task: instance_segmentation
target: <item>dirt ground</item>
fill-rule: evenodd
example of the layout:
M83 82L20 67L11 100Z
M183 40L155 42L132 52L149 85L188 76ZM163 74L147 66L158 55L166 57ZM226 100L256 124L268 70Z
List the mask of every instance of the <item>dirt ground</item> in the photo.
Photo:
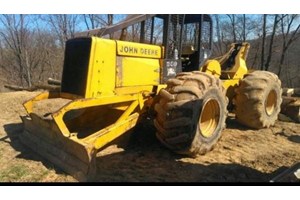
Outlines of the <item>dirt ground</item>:
M300 124L282 122L278 121L274 127L268 129L256 130L252 130L238 124L232 116L227 119L227 128L223 132L220 140L212 151L205 155L194 158L190 158L174 154L160 144L156 139L154 134L155 132L154 127L148 126L139 129L133 133L129 146L125 148L121 148L116 145L110 146L97 154L97 167L98 171L96 180L100 182L225 182L254 182L261 181L266 182L278 174L292 165L300 161ZM70 182L77 181L20 143L18 135L23 129L21 121L19 116L25 114L25 110L22 106L22 102L38 94L38 92L13 92L9 93L0 93L0 109L1 113L0 122L0 182Z

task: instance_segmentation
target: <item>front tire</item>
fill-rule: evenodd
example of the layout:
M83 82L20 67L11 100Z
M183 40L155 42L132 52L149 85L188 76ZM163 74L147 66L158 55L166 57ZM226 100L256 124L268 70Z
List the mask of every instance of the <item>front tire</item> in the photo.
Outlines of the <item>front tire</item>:
M167 88L160 91L159 96L159 102L155 106L155 110L157 114L154 124L157 130L156 136L166 147L178 153L192 156L196 156L198 154L204 154L212 149L213 147L219 139L222 131L225 127L225 122L227 114L227 99L225 95L225 91L220 80L217 78L211 75L196 71L197 72L191 72L179 73L174 79L170 79L167 83Z

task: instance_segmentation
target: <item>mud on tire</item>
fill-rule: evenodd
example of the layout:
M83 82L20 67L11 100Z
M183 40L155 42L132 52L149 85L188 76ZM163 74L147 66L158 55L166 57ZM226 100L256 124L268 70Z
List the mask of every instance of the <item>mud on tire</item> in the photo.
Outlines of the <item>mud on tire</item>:
M236 94L233 100L233 103L235 107L235 111L237 121L244 125L254 129L267 128L274 125L280 111L280 107L282 100L281 93L282 95L281 82L277 76L273 73L265 71L256 71L245 75L244 79L241 80L238 88L235 89Z
M159 94L159 102L155 106L155 110L157 114L154 123L157 130L156 136L166 147L178 153L192 156L196 156L198 154L204 154L211 150L220 137L222 131L225 127L225 121L227 114L227 109L226 109L228 101L225 94L225 91L220 80L214 76L199 72L185 72L177 74L176 78L168 80L166 88L161 90Z

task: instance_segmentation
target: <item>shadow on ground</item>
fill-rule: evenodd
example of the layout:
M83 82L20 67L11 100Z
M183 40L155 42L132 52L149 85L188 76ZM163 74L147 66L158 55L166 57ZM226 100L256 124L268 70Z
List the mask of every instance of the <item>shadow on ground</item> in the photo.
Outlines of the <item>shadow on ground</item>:
M21 123L11 123L13 124L8 124L4 125L4 129L8 135L0 139L0 142L5 142L10 144L14 149L16 151L20 153L16 158L19 158L29 160L42 162L42 163L46 168L56 170L54 171L58 174L65 174L62 170L57 167L47 160L42 157L20 142L18 135L23 131L23 124ZM6 139L10 138L9 139L9 140Z
M251 128L245 126L237 122L237 121L234 116L228 116L226 120L226 128L231 129L237 129L243 131L245 131L251 129Z
M300 136L298 135L290 135L286 133L283 131L282 131L275 134L280 135L285 137L290 141L295 143L299 143L300 145Z
M296 143L300 143L300 136L296 135L291 135L293 136L289 136L288 139L288 140Z

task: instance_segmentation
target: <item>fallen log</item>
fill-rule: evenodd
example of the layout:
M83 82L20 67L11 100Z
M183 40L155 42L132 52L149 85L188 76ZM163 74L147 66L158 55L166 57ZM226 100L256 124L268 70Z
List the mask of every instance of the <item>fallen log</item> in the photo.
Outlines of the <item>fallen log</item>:
M56 85L60 86L61 85L61 81L59 80L54 79L52 78L48 78L47 83L50 85Z
M13 85L4 85L4 87L10 89L10 90L19 91L26 90L26 88L24 87ZM28 92L29 90L28 89L30 88L27 88Z
M281 113L279 113L278 118L279 121L288 122L294 122L291 118Z
M294 97L290 97L282 96L282 103L281 105L282 107L287 105L290 104L296 105L300 105L300 98Z
M281 113L285 115L290 118L296 122L300 123L300 98L298 97L283 97L283 101L281 105Z
M35 86L36 90L43 90L54 91L59 92L61 88L60 86L46 85L37 85Z
M283 88L283 92L282 94L283 96L292 97L300 97L300 88Z
M41 90L56 91L60 91L60 86L43 85L34 85L30 87L25 87L13 85L4 85L4 87L14 91L32 91Z

